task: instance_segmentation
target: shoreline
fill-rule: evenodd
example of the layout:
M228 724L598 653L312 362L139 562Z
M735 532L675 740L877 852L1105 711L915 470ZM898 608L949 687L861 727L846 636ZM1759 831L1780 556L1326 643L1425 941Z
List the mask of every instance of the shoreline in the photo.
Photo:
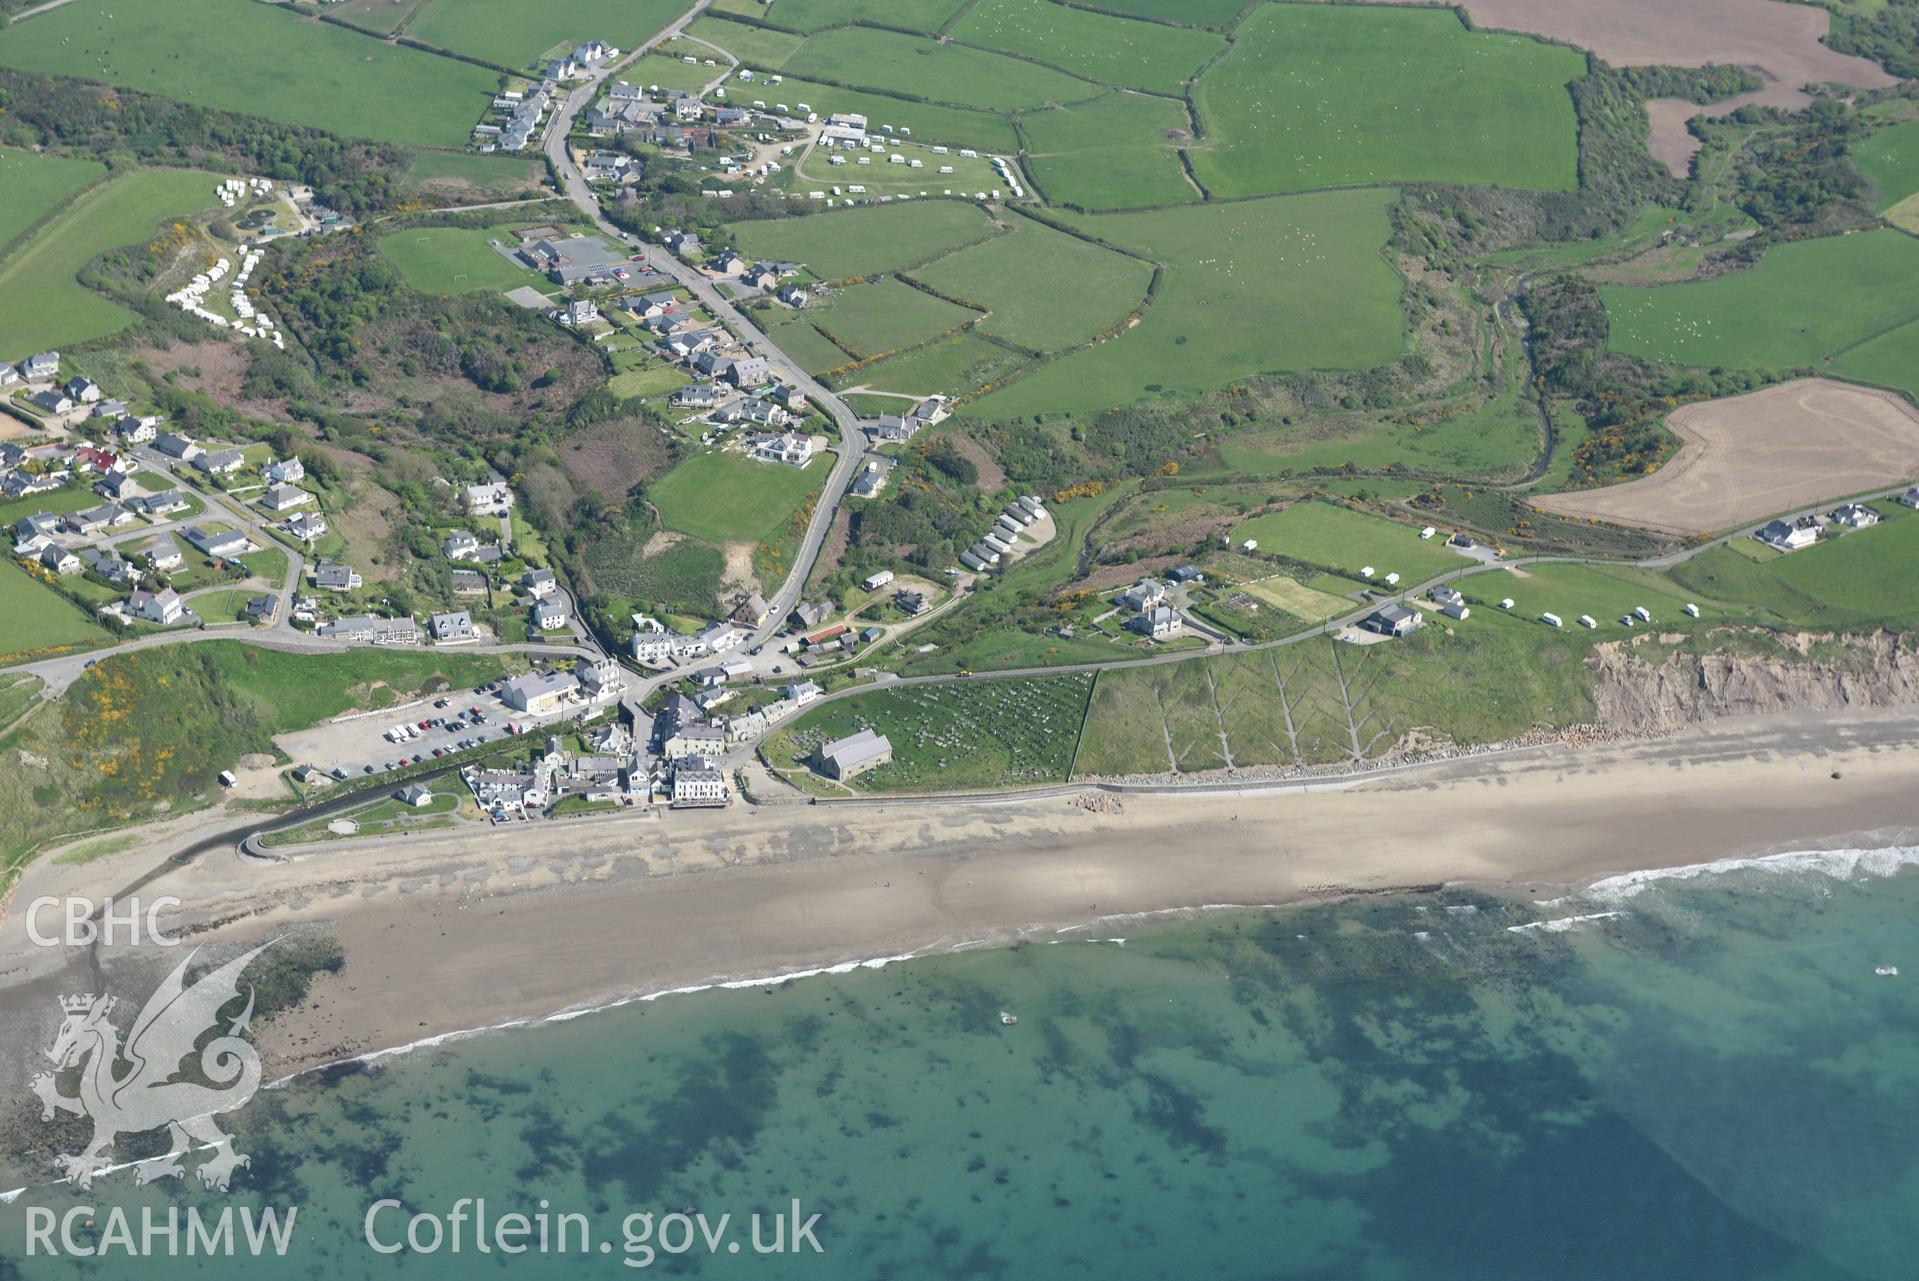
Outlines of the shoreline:
M192 944L253 942L292 930L326 929L343 948L347 964L256 1034L273 1084L435 1045L701 990L760 987L966 949L1078 934L1118 922L1277 908L1339 897L1459 884L1548 898L1602 878L1768 853L1855 844L1846 834L1919 828L1919 713L1727 721L1657 740L1458 759L1334 789L1182 796L1100 793L1098 806L1057 795L1019 804L748 808L542 831L532 826L429 837L260 866L221 850L167 870L142 892L182 898L172 923ZM84 950L26 948L18 916L0 928L0 988L15 988L0 1035L24 1056L45 1040L56 995L91 986ZM151 870L161 851L151 848L80 866L33 865L26 894L108 894ZM139 992L180 955L166 948L102 948L107 983Z

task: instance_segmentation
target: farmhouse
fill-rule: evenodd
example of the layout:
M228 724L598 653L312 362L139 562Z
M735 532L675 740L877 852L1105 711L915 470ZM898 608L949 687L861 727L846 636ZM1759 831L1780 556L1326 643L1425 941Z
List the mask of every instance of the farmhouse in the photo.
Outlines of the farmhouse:
M1387 605L1375 611L1359 624L1362 629L1382 636L1403 637L1419 627L1423 621L1421 615L1416 611L1400 605Z
M1156 640L1178 635L1183 630L1183 621L1177 612L1165 605L1157 605L1144 611L1128 622L1127 626L1132 630Z
M832 779L845 780L890 762L892 758L892 747L888 738L869 729L822 745L818 750L816 761L821 772Z

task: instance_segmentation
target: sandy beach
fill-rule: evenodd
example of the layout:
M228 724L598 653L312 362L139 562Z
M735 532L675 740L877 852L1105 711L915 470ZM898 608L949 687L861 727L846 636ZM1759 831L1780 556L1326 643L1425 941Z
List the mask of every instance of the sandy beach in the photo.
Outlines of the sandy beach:
M1451 882L1513 888L1532 896L1619 872L1789 849L1903 842L1919 819L1919 714L1854 714L1727 721L1666 740L1465 759L1340 787L1207 795L1083 796L1012 802L910 800L869 806L749 808L349 843L285 864L250 864L226 847L169 865L167 841L85 866L35 865L0 930L0 989L7 989L2 1043L24 1048L45 1041L59 993L91 988L87 953L28 944L20 907L41 895L102 895L127 890L182 899L172 925L197 941L250 942L314 925L331 930L347 956L343 972L318 981L306 1006L275 1019L256 1034L274 1076L455 1032L724 980L785 974L855 961L1117 927L1133 915L1261 904ZM178 951L120 947L101 950L107 986L141 992Z

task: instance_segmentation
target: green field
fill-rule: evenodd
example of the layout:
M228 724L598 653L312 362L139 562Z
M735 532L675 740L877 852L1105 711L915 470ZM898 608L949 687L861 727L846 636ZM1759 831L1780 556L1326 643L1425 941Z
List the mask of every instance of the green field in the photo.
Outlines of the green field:
M1089 0L1089 7L1119 14L1183 23L1220 27L1229 25L1248 4L1248 0Z
M46 156L9 148L0 148L0 249L58 206L75 192L104 174L107 168L96 161Z
M857 777L851 786L863 791L979 789L1063 782L1067 777L1092 681L1089 675L1025 678L877 691L823 705L768 739L761 751L777 769L802 769L820 744L869 728L889 737L894 760Z
M0 665L28 661L33 655L84 647L107 639L106 631L91 621L79 608L33 577L11 559L0 560Z
M760 543L784 530L792 515L823 483L832 466L832 456L818 453L805 469L752 460L736 452L712 451L687 458L652 484L647 493L667 528L715 543L739 541Z
M394 264L414 289L426 294L443 294L507 291L527 284L542 289L548 282L537 272L511 263L488 243L495 238L513 244L512 233L500 228L436 227L410 229L389 234L378 241L378 249Z
M1034 59L1107 84L1176 94L1203 64L1224 48L1224 39L1214 33L1174 28L1112 17L1043 0L978 0L947 33L954 39Z
M411 186L428 190L443 190L469 197L511 198L538 186L545 178L544 168L534 160L463 152L419 150L415 152L405 171L405 176Z
M1027 139L1027 167L1049 201L1090 210L1127 209L1191 202L1201 198L1182 170L1176 149L1191 137L1185 110L1175 101L1126 93L1113 93L1089 102L1021 115L1019 124Z
M585 561L595 590L651 605L656 602L693 613L705 613L714 607L726 568L725 556L719 549L689 539L649 557L641 554L651 530L627 530L593 541L586 550Z
M1814 366L1830 355L1919 317L1919 301L1908 286L1919 272L1919 240L1888 228L1863 233L1787 243L1770 248L1755 267L1707 280L1652 288L1607 287L1600 290L1610 321L1610 345L1614 350L1684 365L1775 370Z
M983 308L992 313L979 323L980 330L1035 351L1060 351L1117 325L1143 300L1153 271L1150 265L1037 223L1015 218L1012 233L960 251L910 273L943 293Z
M1403 589L1453 570L1468 568L1472 562L1446 549L1442 536L1421 540L1418 528L1320 501L1305 501L1243 523L1233 530L1234 541L1257 540L1259 553L1331 570L1349 578L1366 582L1360 571L1369 566L1376 570L1372 582L1380 584L1388 573L1399 573Z
M836 380L840 384L918 396L940 393L958 395L969 393L1007 377L1021 366L1024 357L968 331L852 372Z
M1488 573L1471 575L1455 584L1475 612L1465 625L1481 622L1481 616L1500 611L1503 598L1515 601L1510 617L1537 625L1543 612L1558 615L1566 628L1583 630L1576 621L1582 615L1591 616L1599 626L1590 633L1607 640L1647 627L1642 621L1629 628L1621 619L1640 606L1653 615L1653 628L1664 632L1689 630L1698 625L1682 612L1686 602L1699 603L1707 621L1724 621L1711 593L1690 593L1662 574L1627 566L1605 565L1543 564L1528 567L1523 573Z
M80 285L75 277L90 261L105 251L146 241L163 220L214 206L216 176L196 170L159 169L129 171L89 190L50 221L0 265L0 297L13 301L0 309L0 351L20 353L78 343L114 333L132 321L133 313Z
M1237 29L1233 49L1201 78L1194 99L1209 143L1191 154L1199 181L1217 197L1235 197L1350 185L1426 181L1562 190L1577 185L1577 126L1567 83L1586 72L1583 54L1520 36L1468 31L1452 11L1364 5L1274 4L1258 7Z
M931 33L937 31L962 5L962 0L888 0L882 12L876 12L869 0L773 0L769 6L755 0L722 0L715 10L759 15L768 21L803 32L817 31L830 26L840 26L865 18L881 17L888 26Z
M481 68L311 21L256 0L125 0L110 7L74 3L0 31L0 64L119 84L198 105L326 129L344 135L431 146L461 147L496 89L496 75Z
M737 223L729 228L744 255L803 263L817 278L828 281L896 272L922 264L951 250L997 233L992 221L979 206L959 201L932 200L864 206L786 219Z
M890 278L841 290L826 302L807 310L808 319L836 344L860 358L868 358L928 341L972 320L979 314Z
M1882 212L1919 192L1919 121L1909 121L1883 130L1853 147L1850 153L1855 164L1874 185L1879 196L1874 207Z
M795 76L914 96L936 102L992 110L1038 107L1049 102L1067 102L1094 96L1099 87L1054 70L1004 55L952 44L934 43L893 32L861 27L840 27L815 35L787 62Z
M706 67L703 62L688 64L675 57L658 54L649 54L622 71L618 79L637 85L664 90L678 89L690 93L700 93L708 83L725 74L726 62L716 59L717 67ZM710 56L710 50L698 49L701 54Z
M1912 321L1843 351L1831 360L1831 371L1844 377L1894 387L1919 396L1919 321Z
M1389 211L1398 194L1386 188L1132 213L1076 216L1069 221L1089 234L1168 265L1159 292L1139 325L1117 338L1058 360L976 404L979 415L1004 417L1118 405L1157 395L1211 389L1266 371L1372 367L1395 359L1403 343L1399 277L1378 251L1391 233Z
M809 323L801 313L791 313L764 323L763 328L771 340L804 371L816 377L854 361L854 357L838 347Z
M804 37L786 32L729 20L719 16L703 15L688 28L687 34L725 49L746 66L757 70L779 71L804 42ZM729 91L745 97L750 89L756 95L763 91L759 85L740 82L737 89ZM784 85L778 87L783 97Z
M1771 555L1758 560L1741 554L1742 547L1718 547L1670 570L1666 575L1680 591L1733 603L1757 619L1819 629L1852 629L1882 626L1903 629L1919 624L1919 597L1911 588L1919 579L1919 517L1894 503L1872 504L1888 516L1883 523L1785 555Z
M992 111L924 103L813 81L787 74L777 88L778 100L795 105L803 101L822 117L834 113L854 113L867 115L871 132L880 133L884 124L912 130L913 140L1011 154L1019 145L1010 117ZM746 100L762 95L744 93Z
M528 4L515 0L427 0L408 25L407 35L420 41L513 69L527 68L554 46L598 39L626 51L657 34L688 8L678 0L568 0L563 4Z
M1201 771L1225 767L1325 765L1385 755L1415 728L1468 745L1509 739L1540 724L1561 725L1590 720L1592 707L1583 629L1577 637L1477 612L1451 636L1432 625L1399 642L1361 647L1318 638L1264 651L1102 673L1089 708L1075 775L1084 776Z

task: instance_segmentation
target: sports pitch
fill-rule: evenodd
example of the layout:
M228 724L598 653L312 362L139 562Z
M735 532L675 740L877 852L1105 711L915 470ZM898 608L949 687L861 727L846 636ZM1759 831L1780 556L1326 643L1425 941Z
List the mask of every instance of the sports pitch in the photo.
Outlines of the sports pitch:
M497 238L511 244L511 233L501 228L470 228L440 227L403 230L383 237L378 244L379 251L391 261L414 289L427 294L445 294L507 291L526 285L544 287L544 278L532 270L512 264L488 242Z

